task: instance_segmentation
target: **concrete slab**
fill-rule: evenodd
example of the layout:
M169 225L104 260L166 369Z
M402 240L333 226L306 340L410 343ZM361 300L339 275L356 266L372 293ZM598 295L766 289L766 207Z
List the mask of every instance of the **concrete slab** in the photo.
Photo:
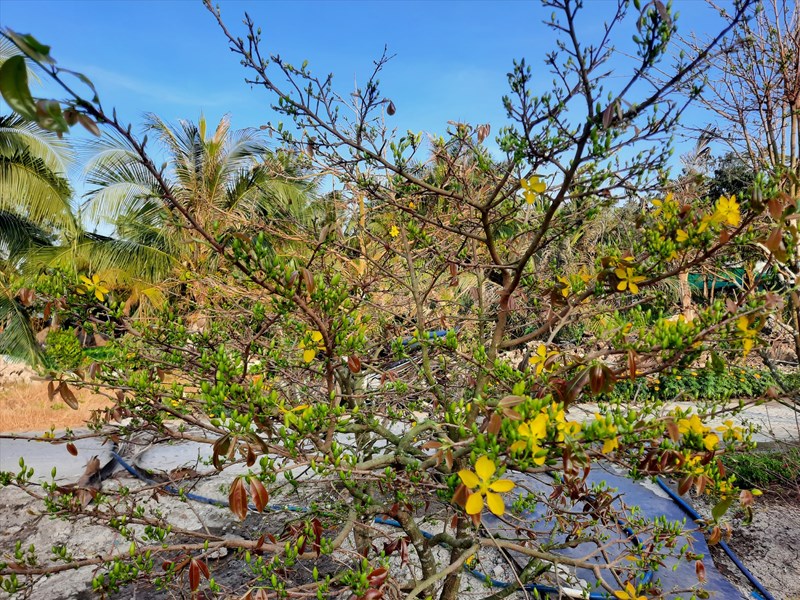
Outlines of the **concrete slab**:
M56 467L56 480L60 483L75 483L84 472L87 463L92 457L97 456L102 468L111 461L111 445L95 438L80 439L73 442L77 450L77 456L70 455L65 443L55 443L17 439L0 438L0 471L20 472L19 462L22 457L26 465L34 469L34 479L38 481L50 481L52 469Z

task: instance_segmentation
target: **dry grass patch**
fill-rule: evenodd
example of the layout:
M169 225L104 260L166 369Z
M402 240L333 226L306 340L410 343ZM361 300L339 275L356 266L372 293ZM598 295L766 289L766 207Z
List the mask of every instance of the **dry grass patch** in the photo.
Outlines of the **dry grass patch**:
M83 426L91 417L91 412L112 405L108 399L89 390L73 389L80 405L77 410L73 410L58 397L52 400L48 399L47 382L32 382L0 387L0 432L46 431L53 427L57 430L69 427L73 428Z

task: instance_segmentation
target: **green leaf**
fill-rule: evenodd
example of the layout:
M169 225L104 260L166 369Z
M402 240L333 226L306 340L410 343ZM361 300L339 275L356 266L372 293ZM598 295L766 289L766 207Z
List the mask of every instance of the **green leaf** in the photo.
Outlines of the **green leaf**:
M52 100L41 100L36 103L38 117L39 115L38 123L42 128L59 133L66 133L69 129L69 125L64 116L59 102Z
M721 501L714 506L712 510L712 517L716 523L727 511L730 507L733 502L733 497Z
M40 42L30 34L20 34L7 29L4 33L9 38L29 57L41 63L54 64L55 60L51 58L49 54L51 47Z
M13 111L30 121L38 121L37 108L29 89L28 85L27 70L24 58L20 56L13 56L4 62L0 70L0 93Z

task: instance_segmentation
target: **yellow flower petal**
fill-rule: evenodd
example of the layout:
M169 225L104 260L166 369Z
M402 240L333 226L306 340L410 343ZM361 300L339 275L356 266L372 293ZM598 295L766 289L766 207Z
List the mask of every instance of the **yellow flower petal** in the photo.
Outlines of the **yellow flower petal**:
M316 349L306 349L303 353L303 359L305 363L309 363L313 361L315 357L317 352Z
M464 469L457 472L460 478L464 485L471 489L479 486L480 482L476 474L468 470Z
M483 507L483 502L482 495L478 492L473 492L469 497L466 503L465 509L467 514L471 515L478 514L482 511Z
M704 438L704 445L707 450L711 451L718 445L719 441L719 437L715 434L711 433Z
M503 493L507 492L511 490L515 487L515 483L513 481L506 479L501 479L492 483L489 487L490 490L494 492Z
M502 516L505 511L505 507L504 502L501 496L497 494L487 490L486 497L486 502L490 511L494 514L498 516Z
M481 456L475 464L475 471L480 479L486 482L492 477L496 470L496 466L494 462L486 456Z
M617 437L616 437L605 440L603 445L602 452L606 454L611 452L619 447L619 441Z

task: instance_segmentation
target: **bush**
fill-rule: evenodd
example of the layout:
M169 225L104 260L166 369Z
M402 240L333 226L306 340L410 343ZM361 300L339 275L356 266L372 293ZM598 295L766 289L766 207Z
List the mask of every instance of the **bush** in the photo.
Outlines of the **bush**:
M695 369L674 370L651 376L637 378L635 381L625 380L618 382L611 393L602 395L601 400L625 403L634 402L704 401L718 403L730 400L760 398L764 397L768 389L778 386L769 371L759 370L731 365L721 371L710 367Z
M740 485L764 489L776 486L794 488L800 484L800 447L791 447L785 450L769 451L734 452L725 455L721 460L728 471L735 476Z
M83 358L83 353L81 345L74 329L52 331L48 332L45 342L45 348L47 361L50 367L58 370L69 371L76 369L81 365Z

